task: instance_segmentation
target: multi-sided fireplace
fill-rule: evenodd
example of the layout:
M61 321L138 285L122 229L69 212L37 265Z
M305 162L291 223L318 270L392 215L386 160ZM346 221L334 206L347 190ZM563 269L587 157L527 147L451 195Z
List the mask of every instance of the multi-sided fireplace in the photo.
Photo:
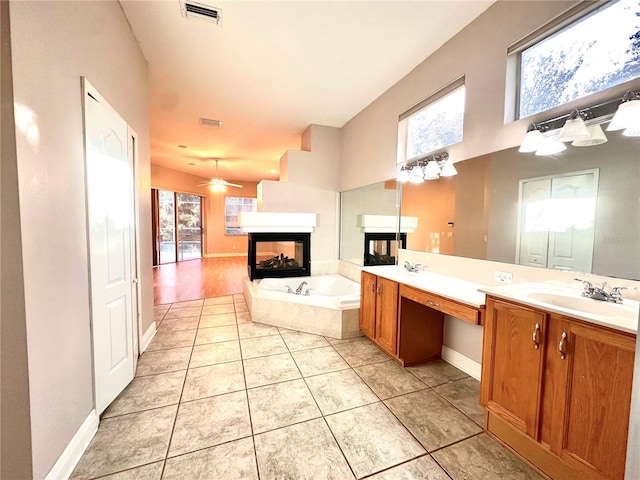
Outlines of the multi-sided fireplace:
M250 279L310 276L310 233L297 233L285 232L283 233L248 233L248 274Z
M368 232L364 234L364 266L383 265L395 265L399 248L406 248L406 233L400 233L399 235L395 233L372 233Z

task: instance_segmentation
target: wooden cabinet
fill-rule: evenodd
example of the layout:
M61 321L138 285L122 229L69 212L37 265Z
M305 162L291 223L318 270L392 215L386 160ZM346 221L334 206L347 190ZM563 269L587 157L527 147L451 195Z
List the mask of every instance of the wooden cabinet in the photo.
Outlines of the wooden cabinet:
M360 330L366 335L373 340L386 351L395 356L397 352L398 298L398 283L366 272L362 272L361 289Z
M565 480L610 479L623 480L624 473L636 336L516 304L488 297L483 350L483 371L480 400L487 406L487 430L519 453L551 478Z

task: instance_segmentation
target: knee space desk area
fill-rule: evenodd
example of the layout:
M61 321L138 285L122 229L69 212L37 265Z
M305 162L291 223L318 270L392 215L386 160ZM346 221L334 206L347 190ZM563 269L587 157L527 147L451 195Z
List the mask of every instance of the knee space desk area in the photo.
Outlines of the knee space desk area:
M396 359L404 366L412 365L440 358L443 341L444 314L448 314L473 324L482 324L485 310L485 294L478 291L484 285L424 271L418 272L409 272L400 266L375 266L362 269L361 288L360 327L364 334Z

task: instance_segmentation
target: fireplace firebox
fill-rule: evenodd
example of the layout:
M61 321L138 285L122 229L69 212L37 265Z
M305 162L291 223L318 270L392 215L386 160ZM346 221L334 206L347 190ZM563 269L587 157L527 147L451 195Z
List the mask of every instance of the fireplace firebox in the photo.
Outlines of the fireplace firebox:
M254 233L248 233L248 274L250 279L274 278L310 276L310 233Z
M400 233L399 236L395 233L365 233L364 242L364 266L383 265L395 265L398 248L406 248L406 233Z

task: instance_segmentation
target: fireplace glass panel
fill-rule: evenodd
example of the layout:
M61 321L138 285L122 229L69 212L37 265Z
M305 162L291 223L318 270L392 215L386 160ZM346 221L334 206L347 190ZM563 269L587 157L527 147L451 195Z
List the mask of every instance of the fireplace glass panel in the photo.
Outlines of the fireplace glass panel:
M249 233L248 238L248 272L251 279L262 278L271 278L301 276L310 276L310 233Z
M303 250L304 246L302 241L277 241L269 242L256 242L256 270L272 269L302 268L303 260Z
M406 248L406 233L401 233L398 238L395 233L365 233L364 266L379 265L395 265L399 248Z

